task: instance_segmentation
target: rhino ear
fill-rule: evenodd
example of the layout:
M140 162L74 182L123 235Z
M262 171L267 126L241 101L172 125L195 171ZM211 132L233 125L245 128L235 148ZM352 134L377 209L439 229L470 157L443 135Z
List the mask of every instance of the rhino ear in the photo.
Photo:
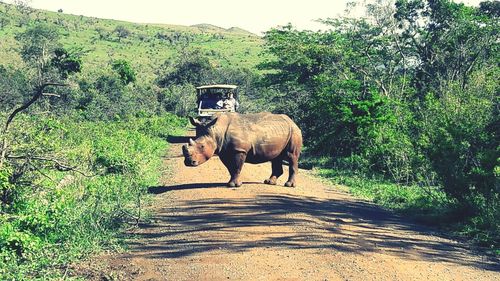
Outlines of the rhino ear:
M201 126L202 123L198 120L190 116L189 119L190 123L194 126L196 127Z
M208 122L205 126L205 127L209 127L213 125L217 122L218 116L214 116L210 121L211 122Z

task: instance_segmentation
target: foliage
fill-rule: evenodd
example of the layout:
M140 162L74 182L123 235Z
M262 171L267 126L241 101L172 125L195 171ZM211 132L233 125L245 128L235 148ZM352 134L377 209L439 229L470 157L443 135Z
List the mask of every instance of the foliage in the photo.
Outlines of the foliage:
M260 90L257 86L258 75L253 71L243 68L235 68L219 67L198 49L187 49L182 51L176 59L171 61L166 61L159 73L156 83L160 88L158 94L158 99L163 109L184 116L195 113L196 105L195 86L211 84L234 84L239 86L238 90L240 99L248 98L248 104L244 106L240 111L259 111L263 108L257 104L260 98L257 92Z
M62 78L67 79L70 74L77 73L81 72L82 68L82 63L81 54L75 52L71 52L63 48L58 48L54 50L54 56L51 61L52 66L56 67L61 74Z
M14 157L11 155L12 149L10 143L17 141L11 135L10 127L19 113L31 109L29 108L47 94L45 90L50 87L55 86L63 86L62 82L66 79L69 74L80 71L80 67L77 55L71 62L73 63L67 64L68 58L61 58L60 54L67 54L63 48L56 49L57 43L58 33L41 23L29 28L24 32L19 34L17 37L21 44L20 54L28 67L27 72L28 87L30 94L29 98L25 100L11 111L3 124L0 136L1 143L0 150L0 169L2 169L7 163L9 158ZM9 190L2 190L2 197L5 198L9 196ZM23 174L25 169L20 167L15 167L16 170L21 170ZM3 200L1 204L7 204ZM12 162L8 164L13 165Z
M79 89L73 94L74 105L76 109L81 110L81 114L87 119L92 120L119 120L133 115L141 109L134 107L138 104L134 102L134 88L130 86L126 86L121 78L114 73L105 73L92 80L81 80L79 84Z
M0 218L0 279L42 279L58 272L50 272L55 265L65 264L102 248L115 247L118 231L129 222L134 222L143 216L142 206L147 187L157 185L161 169L161 156L165 151L167 144L164 137L175 132L185 125L184 121L169 114L161 117L134 119L124 122L76 122L70 118L62 119L49 116L43 119L35 118L21 118L15 127L34 128L22 131L14 130L23 138L30 141L22 146L16 147L16 153L49 144L44 150L53 157L66 158L63 161L77 165L79 172L65 172L54 169L55 163L39 160L33 160L31 172L24 174L11 183L13 170L5 169L0 172L0 187L13 189L9 204L4 206Z
M477 193L485 195L489 198L500 191L494 169L497 164L499 139L498 132L498 113L495 108L494 89L480 88L476 85L461 92L458 85L449 85L449 91L442 93L443 97L438 99L432 95L428 95L422 109L421 136L422 141L420 145L430 160L436 172L441 176L443 187L447 193L463 202L466 206L469 212L475 213L474 206L470 206L467 197ZM486 83L479 84L484 87ZM438 115L442 118L434 118Z
M126 38L131 35L131 33L126 27L122 25L118 25L114 30L114 31L117 35L119 39L120 40Z
M111 65L113 70L116 71L120 78L122 82L126 85L130 83L132 83L136 81L136 75L129 62L128 62L124 60L114 60Z
M22 70L18 69L14 69L10 67L0 66L0 93L2 93L0 96L0 111L4 112L13 108L17 105L21 103L25 98L26 93L29 92L28 81L26 75Z
M196 105L196 92L195 87L191 84L187 84L183 85L173 85L166 88L162 88L158 94L158 100L162 108L168 112L172 112L179 116L186 116L195 115Z
M34 66L43 70L50 58L46 57L55 52L59 38L59 33L54 27L44 24L38 24L29 28L24 32L15 37L22 45L20 52L21 56L26 63L36 65Z
M494 17L500 17L500 3L497 1L482 1L484 2L480 2L480 11L486 15L493 18Z
M185 50L180 55L177 60L172 62L168 61L166 63L166 73L158 80L158 85L162 87L167 87L173 85L181 85L189 83L195 85L200 85L207 84L215 69L211 64L208 57L202 54L200 50Z
M265 35L265 49L271 56L259 66L266 73L262 84L276 89L276 93L267 97L270 102L278 104L274 110L292 115L303 131L310 154L334 157L340 168L345 167L365 176L379 176L398 184L420 187L433 186L453 203L455 221L466 221L485 237L477 239L498 246L498 236L492 235L499 228L498 199L500 188L497 171L499 166L498 107L498 69L499 24L496 5L487 1L478 7L470 7L445 0L400 0L396 1L373 1L365 6L367 13L365 18L347 18L323 20L331 30L315 32L296 30L290 25L270 30ZM393 189L369 184L367 189L379 190L385 189L390 195L386 202L399 202L398 197L411 199L411 194L394 196Z

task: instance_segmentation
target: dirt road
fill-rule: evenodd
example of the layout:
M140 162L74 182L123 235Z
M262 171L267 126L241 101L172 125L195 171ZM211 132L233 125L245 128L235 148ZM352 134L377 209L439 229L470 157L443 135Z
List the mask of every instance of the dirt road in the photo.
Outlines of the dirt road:
M105 257L89 262L100 265L100 278L123 280L500 280L500 268L497 262L473 253L460 243L445 238L429 229L409 222L371 204L354 198L334 187L326 184L315 178L307 171L300 171L297 188L286 188L282 186L288 172L280 179L279 186L269 186L260 183L271 174L270 164L256 165L245 164L242 175L244 184L239 188L227 188L228 173L218 158L214 158L198 168L189 168L184 166L181 158L166 160L173 172L165 177L163 186L153 187L149 190L155 194L152 223L142 225L134 233L138 237L131 243L129 252ZM174 144L172 150L179 154L180 144Z

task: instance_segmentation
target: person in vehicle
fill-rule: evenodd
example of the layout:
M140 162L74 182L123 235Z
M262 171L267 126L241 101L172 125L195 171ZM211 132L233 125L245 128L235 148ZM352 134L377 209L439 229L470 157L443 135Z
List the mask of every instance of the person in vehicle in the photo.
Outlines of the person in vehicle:
M227 99L225 99L223 104L223 108L227 109L231 109L231 111L235 111L238 109L239 105L236 99L234 98L233 93L229 93Z

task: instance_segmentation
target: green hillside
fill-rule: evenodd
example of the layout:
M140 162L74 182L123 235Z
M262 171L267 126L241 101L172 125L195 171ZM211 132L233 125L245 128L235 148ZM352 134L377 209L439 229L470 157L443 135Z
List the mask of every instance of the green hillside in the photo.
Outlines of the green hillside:
M155 70L167 60L184 48L200 48L210 59L215 66L252 68L260 61L259 54L261 50L262 39L258 36L242 29L234 27L226 30L212 25L204 24L192 26L184 26L160 24L139 24L127 22L66 14L40 10L29 9L25 11L17 9L11 5L0 3L0 62L5 65L15 65L21 63L21 59L16 51L19 43L15 40L14 35L24 30L28 24L35 22L46 23L57 27L62 35L61 41L66 48L82 48L88 52L84 57L84 73L96 71L108 65L109 60L124 59L130 62L134 68L140 70L137 77L141 81L153 79Z

